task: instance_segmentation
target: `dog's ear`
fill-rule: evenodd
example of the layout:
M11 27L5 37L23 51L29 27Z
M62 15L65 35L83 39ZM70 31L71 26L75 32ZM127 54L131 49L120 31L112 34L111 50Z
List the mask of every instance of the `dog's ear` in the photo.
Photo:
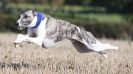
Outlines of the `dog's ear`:
M26 7L25 9L21 9L20 12L21 14L25 12L26 11L27 11Z
M35 9L33 9L32 12L35 17L37 14L37 10Z

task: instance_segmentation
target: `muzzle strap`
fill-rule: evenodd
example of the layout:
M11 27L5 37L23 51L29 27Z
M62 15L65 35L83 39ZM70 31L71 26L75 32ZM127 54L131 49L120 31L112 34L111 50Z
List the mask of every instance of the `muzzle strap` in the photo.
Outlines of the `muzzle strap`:
M42 13L37 13L37 20L36 25L32 28L37 28L40 24L44 16L44 14Z

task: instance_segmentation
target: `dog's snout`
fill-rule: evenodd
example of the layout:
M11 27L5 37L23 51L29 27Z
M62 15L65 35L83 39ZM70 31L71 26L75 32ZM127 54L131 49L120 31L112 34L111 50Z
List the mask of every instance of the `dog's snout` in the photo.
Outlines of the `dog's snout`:
M16 21L15 25L19 31L20 28L19 23L17 22Z

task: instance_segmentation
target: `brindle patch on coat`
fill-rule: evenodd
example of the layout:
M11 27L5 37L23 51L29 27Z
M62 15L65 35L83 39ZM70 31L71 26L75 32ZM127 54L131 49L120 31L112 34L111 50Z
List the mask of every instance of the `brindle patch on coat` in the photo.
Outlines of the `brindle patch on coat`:
M46 38L53 39L56 41L54 42L62 41L60 40L67 39L65 38L72 40L70 39L74 39L78 41L82 41L84 39L88 44L92 44L96 43L96 39L91 33L84 30L83 28L79 28L80 30L79 32L78 27L74 24L70 24L72 23L63 20L57 19L54 18L50 16L46 16L46 18L48 18L46 26L46 30L47 30L46 34Z

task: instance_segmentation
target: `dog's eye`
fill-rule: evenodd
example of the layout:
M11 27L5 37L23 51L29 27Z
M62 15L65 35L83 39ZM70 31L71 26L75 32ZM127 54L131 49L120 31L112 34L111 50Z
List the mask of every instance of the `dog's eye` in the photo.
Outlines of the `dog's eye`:
M25 15L24 18L27 18L27 15Z
M28 18L30 16L25 15L24 18Z

